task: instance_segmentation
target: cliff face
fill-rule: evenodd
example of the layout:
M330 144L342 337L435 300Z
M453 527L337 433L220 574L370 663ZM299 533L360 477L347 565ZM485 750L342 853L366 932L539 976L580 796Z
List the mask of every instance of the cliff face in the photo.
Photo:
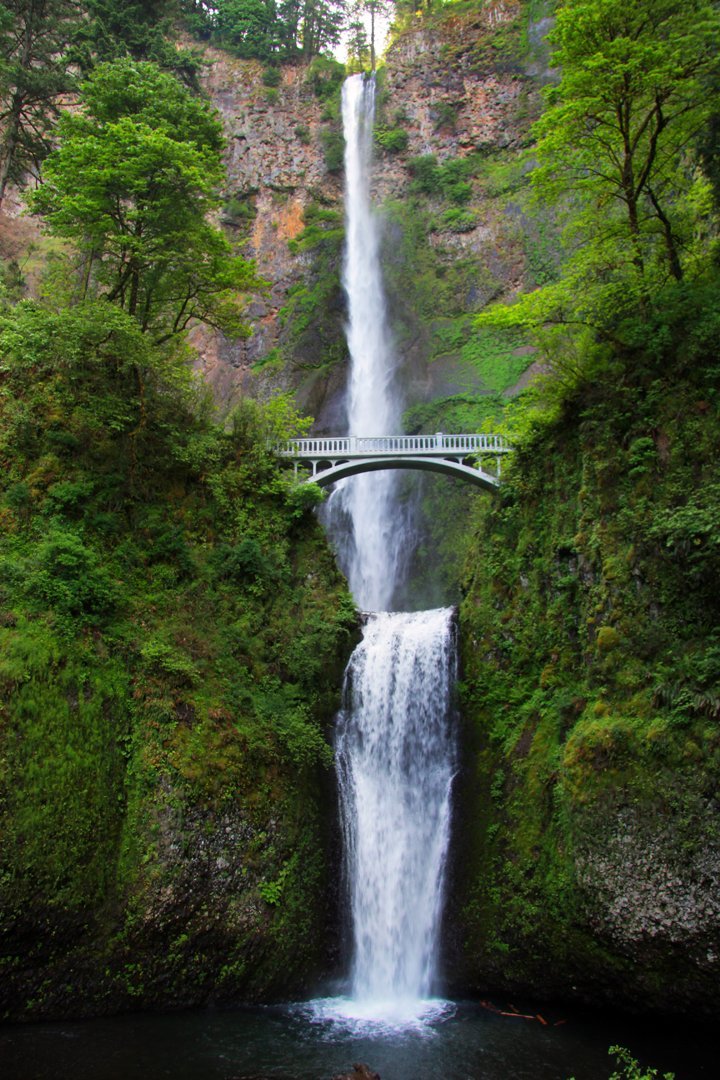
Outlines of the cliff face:
M541 49L522 43L529 30L523 7L517 0L505 0L473 13L410 26L397 36L379 76L374 198L386 222L387 283L397 347L410 405L458 393L482 394L511 387L532 359L520 340L502 350L493 379L461 351L470 336L467 315L497 296L512 295L533 273L527 238L520 227L526 213L516 191L522 170L518 159L545 72ZM205 87L223 118L228 144L228 202L223 218L272 285L267 294L253 299L248 311L253 332L247 341L230 343L197 334L203 372L223 397L235 386L262 395L279 385L296 390L301 406L317 418L317 430L331 430L340 424L347 355L343 331L344 299L340 285L342 238L342 143L339 114L340 79L336 71L284 65L278 86L265 87L262 66L208 49ZM429 159L457 174L454 187L418 184L416 162Z
M458 869L452 894L455 974L478 990L491 985L628 1006L715 1015L720 959L720 825L717 784L720 744L717 726L717 545L709 541L716 487L718 412L706 399L715 371L713 316L685 313L672 326L664 357L634 354L631 367L608 384L580 387L557 421L547 424L523 450L496 505L482 507L467 569L466 596L461 609L464 673L462 697L468 753L461 800Z
M306 208L316 200L335 206L341 198L341 185L337 175L327 170L321 136L330 129L323 117L325 103L314 87L322 88L322 78L314 85L305 65L283 65L279 85L264 86L262 64L252 61L240 61L209 47L205 50L204 88L222 117L227 141L227 200L221 218L233 238L242 244L244 254L254 259L262 276L268 281L268 291L250 301L247 313L253 332L248 340L231 342L198 330L193 341L200 354L199 368L220 399L231 398L234 391L259 392L287 381L275 363L271 382L253 373L253 365L262 365L276 351L282 332L280 315L291 289L304 279L309 266L306 255L292 252L288 245L303 231Z
M155 369L147 351L137 353L136 377L127 379L123 363L140 334L130 318L88 301L67 311L23 304L3 319L3 390L0 401L0 1014L4 1019L58 1018L140 1008L303 995L331 965L336 941L334 802L328 734L356 627L355 610L306 497L267 450L266 413L245 402L227 433L198 413L196 399L172 364Z

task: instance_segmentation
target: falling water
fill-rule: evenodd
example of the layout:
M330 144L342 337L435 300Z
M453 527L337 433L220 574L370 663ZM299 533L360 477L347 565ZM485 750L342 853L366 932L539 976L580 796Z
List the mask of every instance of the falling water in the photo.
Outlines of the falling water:
M370 200L370 172L375 105L375 82L360 75L351 77L344 82L342 103L345 144L345 180L346 239L343 279L348 305L347 338L351 361L346 400L349 435L377 436L401 431L402 400L395 374L396 358L388 326L380 260L380 233ZM403 517L396 499L397 473L387 471L356 476L338 486L328 506L329 528L336 541L339 560L346 572L355 600L364 610L385 610L390 606L407 546Z
M455 660L452 608L410 613L388 612L401 575L408 538L394 471L355 476L340 484L329 501L327 524L357 603L367 612L363 639L348 664L336 742L346 873L353 929L352 995L350 1015L379 1020L427 1016L427 1000L434 982L450 816L450 794L455 761L451 700ZM353 75L343 87L347 236L343 280L348 300L347 334L351 363L347 394L348 433L374 436L401 431L402 402L395 374L396 360L387 322L379 252L380 239L369 198L375 80Z
M435 974L436 945L450 817L450 793L454 764L453 736L449 704L455 669L455 650L452 608L412 613L379 613L369 616L363 640L354 653L348 666L336 743L346 858L355 936L353 997L387 1009L401 1008L430 994Z

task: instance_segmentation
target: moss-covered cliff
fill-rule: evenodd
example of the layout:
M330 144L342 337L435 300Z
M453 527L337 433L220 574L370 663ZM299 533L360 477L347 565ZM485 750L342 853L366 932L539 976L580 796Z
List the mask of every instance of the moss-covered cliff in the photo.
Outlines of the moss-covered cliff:
M356 622L353 605L305 500L266 449L266 441L294 418L282 401L265 411L248 402L220 425L184 375L181 356L150 350L133 321L106 302L90 302L59 313L24 302L3 317L1 332L0 630L0 1013L7 1018L78 1015L146 1006L168 1007L228 998L250 999L301 993L327 964L333 948L333 793L326 728L333 713Z
M452 977L463 987L499 986L631 1006L713 1013L720 960L720 777L719 496L717 484L720 425L717 394L720 329L713 300L718 280L667 290L634 348L617 346L526 436L498 500L480 505L461 612L466 765L460 796L457 876L452 894Z

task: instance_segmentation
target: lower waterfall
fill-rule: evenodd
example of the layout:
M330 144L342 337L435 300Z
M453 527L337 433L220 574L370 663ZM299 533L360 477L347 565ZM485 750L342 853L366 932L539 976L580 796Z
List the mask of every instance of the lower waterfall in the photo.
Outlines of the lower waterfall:
M451 608L411 613L376 613L367 617L363 640L354 653L346 671L343 708L338 719L336 746L346 870L353 928L352 998L381 1010L414 1003L431 993L435 970L450 816L450 792L455 765L455 744L451 712L451 696L455 675L454 613Z

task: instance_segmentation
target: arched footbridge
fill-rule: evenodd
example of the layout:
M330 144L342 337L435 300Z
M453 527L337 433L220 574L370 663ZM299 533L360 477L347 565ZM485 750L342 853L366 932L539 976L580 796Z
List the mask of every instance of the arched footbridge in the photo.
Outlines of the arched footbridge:
M393 435L370 437L353 436L292 439L277 445L274 450L280 455L294 461L296 477L301 464L309 467L311 473L303 482L327 486L343 478L361 473L389 469L414 469L439 472L464 479L487 490L499 488L502 458L514 448L501 436L493 434L450 434L438 433L433 435Z

